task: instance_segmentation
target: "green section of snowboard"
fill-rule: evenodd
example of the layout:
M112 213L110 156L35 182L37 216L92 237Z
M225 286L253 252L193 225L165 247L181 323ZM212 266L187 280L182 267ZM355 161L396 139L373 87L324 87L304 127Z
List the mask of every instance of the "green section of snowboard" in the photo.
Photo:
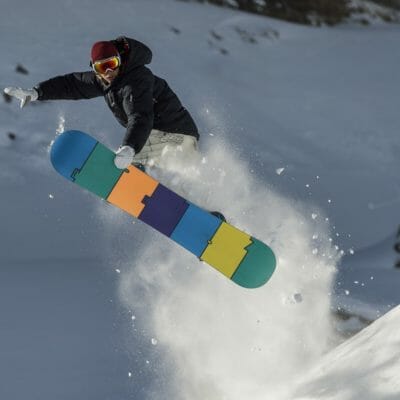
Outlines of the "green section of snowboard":
M276 262L275 256L271 249L262 242L252 237L251 239L253 243L247 247L247 253L245 257L234 274L231 279L236 283L244 287L251 288L259 287L266 283L270 278L275 270Z
M74 174L75 182L81 186L103 198L106 199L112 190L116 183L123 173L124 171L117 168L114 164L114 153L101 144L98 143L90 155L83 168Z

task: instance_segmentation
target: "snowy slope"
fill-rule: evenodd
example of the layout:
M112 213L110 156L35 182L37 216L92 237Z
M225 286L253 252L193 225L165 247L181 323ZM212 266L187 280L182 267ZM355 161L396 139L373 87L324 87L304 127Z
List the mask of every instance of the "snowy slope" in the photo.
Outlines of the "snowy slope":
M333 29L304 27L199 4L170 0L117 0L112 3L97 1L3 0L0 19L1 51L8 56L0 66L1 86L16 85L27 87L54 75L88 68L88 52L93 42L126 33L146 42L154 51L153 71L167 79L192 113L201 130L201 158L185 165L169 165L170 172L152 171L163 182L204 207L222 210L234 223L273 245L280 261L277 272L269 284L258 291L242 291L162 237L58 177L48 162L48 147L57 130L81 128L116 148L124 134L100 99L78 102L46 102L19 109L17 103L0 102L0 130L1 308L4 324L0 338L1 398L20 399L32 394L43 399L78 397L115 399L214 398L244 399L285 398L288 381L294 381L338 343L331 321L331 309L361 304L372 316L400 302L395 291L387 287L398 282L398 271L391 268L390 239L369 254L357 251L380 242L397 228L399 195L397 186L398 144L399 26L379 24L366 28L349 25ZM357 290L353 281L365 282L369 275L375 276L373 290ZM22 63L31 72L26 76L15 72L16 63ZM9 140L7 132L16 133L16 140ZM338 263L342 251L346 256Z
M400 321L400 308L398 307L325 356L308 372L294 392L290 396L290 400L354 400L358 399L371 400L394 400L399 398L400 391L398 354L400 343L400 335L399 331Z

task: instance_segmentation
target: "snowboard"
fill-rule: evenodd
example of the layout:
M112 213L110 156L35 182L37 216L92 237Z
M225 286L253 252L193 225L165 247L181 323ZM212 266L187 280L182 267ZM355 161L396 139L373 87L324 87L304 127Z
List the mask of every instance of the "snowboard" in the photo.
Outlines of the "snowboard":
M258 288L269 280L275 270L276 262L275 256L271 248L259 240L197 206L171 190L132 164L125 170L118 169L114 164L115 153L89 135L80 131L73 130L65 132L58 136L52 145L50 153L51 162L56 171L70 181L89 191L131 215L165 235L242 287L249 288Z

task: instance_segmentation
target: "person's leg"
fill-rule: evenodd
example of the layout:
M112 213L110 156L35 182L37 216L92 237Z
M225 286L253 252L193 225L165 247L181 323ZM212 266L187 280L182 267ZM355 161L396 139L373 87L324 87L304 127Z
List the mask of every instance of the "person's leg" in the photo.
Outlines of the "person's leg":
M180 134L167 133L153 129L148 140L140 153L135 156L133 163L143 170L147 170L147 172L159 179L157 175L161 172L162 174L169 173L175 174L184 172L191 165L196 157L199 161L200 156L197 150L197 139L192 136ZM227 220L222 213L218 211L208 211L213 215L225 222ZM186 197L185 194L178 190L180 194ZM148 169L151 168L151 173Z
M162 167L165 165L165 161L175 158L181 159L194 153L197 152L197 142L196 138L192 136L174 133L168 133L153 129L148 139L140 153L136 154L133 160L133 164L141 164L145 166L157 166Z

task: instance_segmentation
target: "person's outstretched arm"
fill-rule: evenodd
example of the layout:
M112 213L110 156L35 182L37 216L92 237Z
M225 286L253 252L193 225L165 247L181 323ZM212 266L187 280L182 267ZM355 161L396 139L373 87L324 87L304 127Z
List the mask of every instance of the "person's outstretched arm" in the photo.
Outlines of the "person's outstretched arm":
M40 83L31 89L24 89L16 87L8 87L4 89L5 93L20 100L21 104L20 103L21 108L28 104L29 102L39 100L73 100L88 99L96 97L103 96L103 90L95 75L91 70L86 72L78 72L52 78Z

